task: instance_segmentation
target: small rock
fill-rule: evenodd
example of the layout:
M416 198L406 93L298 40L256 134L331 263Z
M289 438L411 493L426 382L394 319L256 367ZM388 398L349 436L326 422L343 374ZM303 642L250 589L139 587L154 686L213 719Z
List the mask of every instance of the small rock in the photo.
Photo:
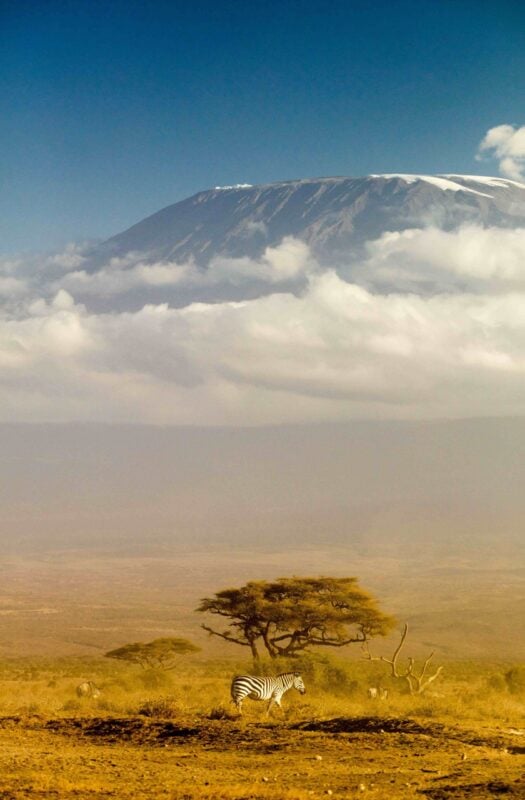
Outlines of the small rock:
M315 755L315 760L320 761L322 761L322 758L324 758L320 755Z
M265 776L262 777L262 782L268 782L269 780L269 778Z
M361 791L365 791L366 789L366 788L365 784L361 783L358 786L358 790Z
M334 792L330 789L327 789L325 793L328 795L332 795L333 793Z

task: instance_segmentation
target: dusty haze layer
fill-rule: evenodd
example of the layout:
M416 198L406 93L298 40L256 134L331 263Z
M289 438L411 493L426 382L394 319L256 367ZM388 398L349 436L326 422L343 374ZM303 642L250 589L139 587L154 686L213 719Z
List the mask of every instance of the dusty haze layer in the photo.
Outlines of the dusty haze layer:
M202 595L248 579L293 574L356 574L388 610L411 622L414 648L436 647L442 656L518 657L525 641L525 592L523 458L525 451L525 419L488 419L450 422L373 422L330 425L240 429L169 428L83 425L10 425L0 428L2 591L0 597L0 635L3 655L25 652L88 652L96 654L122 642L181 631L199 640L198 618L191 612ZM218 652L217 645L203 639L207 652ZM243 651L226 646L226 653L242 655Z

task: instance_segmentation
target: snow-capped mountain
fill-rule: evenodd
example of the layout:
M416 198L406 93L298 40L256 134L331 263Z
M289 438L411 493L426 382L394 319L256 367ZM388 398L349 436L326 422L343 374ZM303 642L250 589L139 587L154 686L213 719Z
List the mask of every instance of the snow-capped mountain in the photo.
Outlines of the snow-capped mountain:
M525 293L525 185L500 179L456 176L425 177L394 175L297 181L257 187L240 186L210 190L166 209L107 242L90 255L79 245L50 257L5 262L0 284L4 299L0 342L6 389L2 414L10 420L63 419L138 421L172 424L254 425L356 419L428 419L525 415L525 374L523 312Z
M215 256L259 258L267 246L275 246L289 235L307 243L317 260L348 261L358 257L364 242L376 239L384 232L434 226L443 230L454 230L466 224L507 228L525 227L525 184L499 178L455 175L426 176L394 174L356 178L342 177L297 180L254 186L243 184L211 189L169 206L136 224L97 247L91 255L91 270L114 257L122 258L134 253L146 262L167 261L181 263L191 261L203 267Z

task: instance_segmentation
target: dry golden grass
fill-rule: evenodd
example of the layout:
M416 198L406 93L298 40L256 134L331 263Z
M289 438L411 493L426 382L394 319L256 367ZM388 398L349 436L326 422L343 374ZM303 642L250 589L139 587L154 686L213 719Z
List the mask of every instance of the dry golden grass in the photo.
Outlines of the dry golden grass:
M312 796L342 798L362 796L376 800L415 798L435 800L481 800L502 795L512 798L525 798L525 785L520 780L525 760L524 695L510 693L504 676L511 666L468 663L448 664L433 693L411 698L392 685L386 701L369 700L365 689L379 680L383 668L376 664L319 659L303 664L308 692L303 698L292 691L284 697L285 715L266 718L263 704L246 701L243 719L236 718L229 700L229 682L233 673L250 669L246 663L183 661L177 673L150 673L105 660L65 659L53 661L25 660L0 663L0 798L154 798L176 800L240 800L244 797L265 800L306 800ZM103 690L99 699L79 699L74 689L84 679L93 679Z
M143 669L104 659L65 658L61 659L20 659L0 662L0 715L35 714L46 716L123 716L143 713L148 716L166 717L183 714L209 716L213 710L233 714L234 710L230 703L229 686L232 675L254 671L248 662L182 660L177 670L163 672ZM348 662L324 656L308 658L299 664L308 692L302 697L292 690L285 697L283 703L288 721L335 715L359 716L373 713L465 723L519 726L524 708L525 690L512 693L505 678L513 665L467 662L449 663L439 680L426 693L414 697L406 694L404 684L388 677L385 665L358 660ZM93 680L102 691L98 699L76 697L76 686L88 679ZM245 701L245 714L250 721L264 720L264 704ZM367 687L380 684L390 690L387 700L370 700L367 696ZM273 673L290 665L266 663L261 671Z

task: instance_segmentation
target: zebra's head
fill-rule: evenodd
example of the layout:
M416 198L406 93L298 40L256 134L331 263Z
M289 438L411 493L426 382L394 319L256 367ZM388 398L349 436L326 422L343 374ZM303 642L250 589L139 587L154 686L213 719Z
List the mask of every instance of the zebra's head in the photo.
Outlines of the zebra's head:
M306 690L303 680L300 674L296 672L295 674L294 672L293 688L297 689L301 694L305 694Z

